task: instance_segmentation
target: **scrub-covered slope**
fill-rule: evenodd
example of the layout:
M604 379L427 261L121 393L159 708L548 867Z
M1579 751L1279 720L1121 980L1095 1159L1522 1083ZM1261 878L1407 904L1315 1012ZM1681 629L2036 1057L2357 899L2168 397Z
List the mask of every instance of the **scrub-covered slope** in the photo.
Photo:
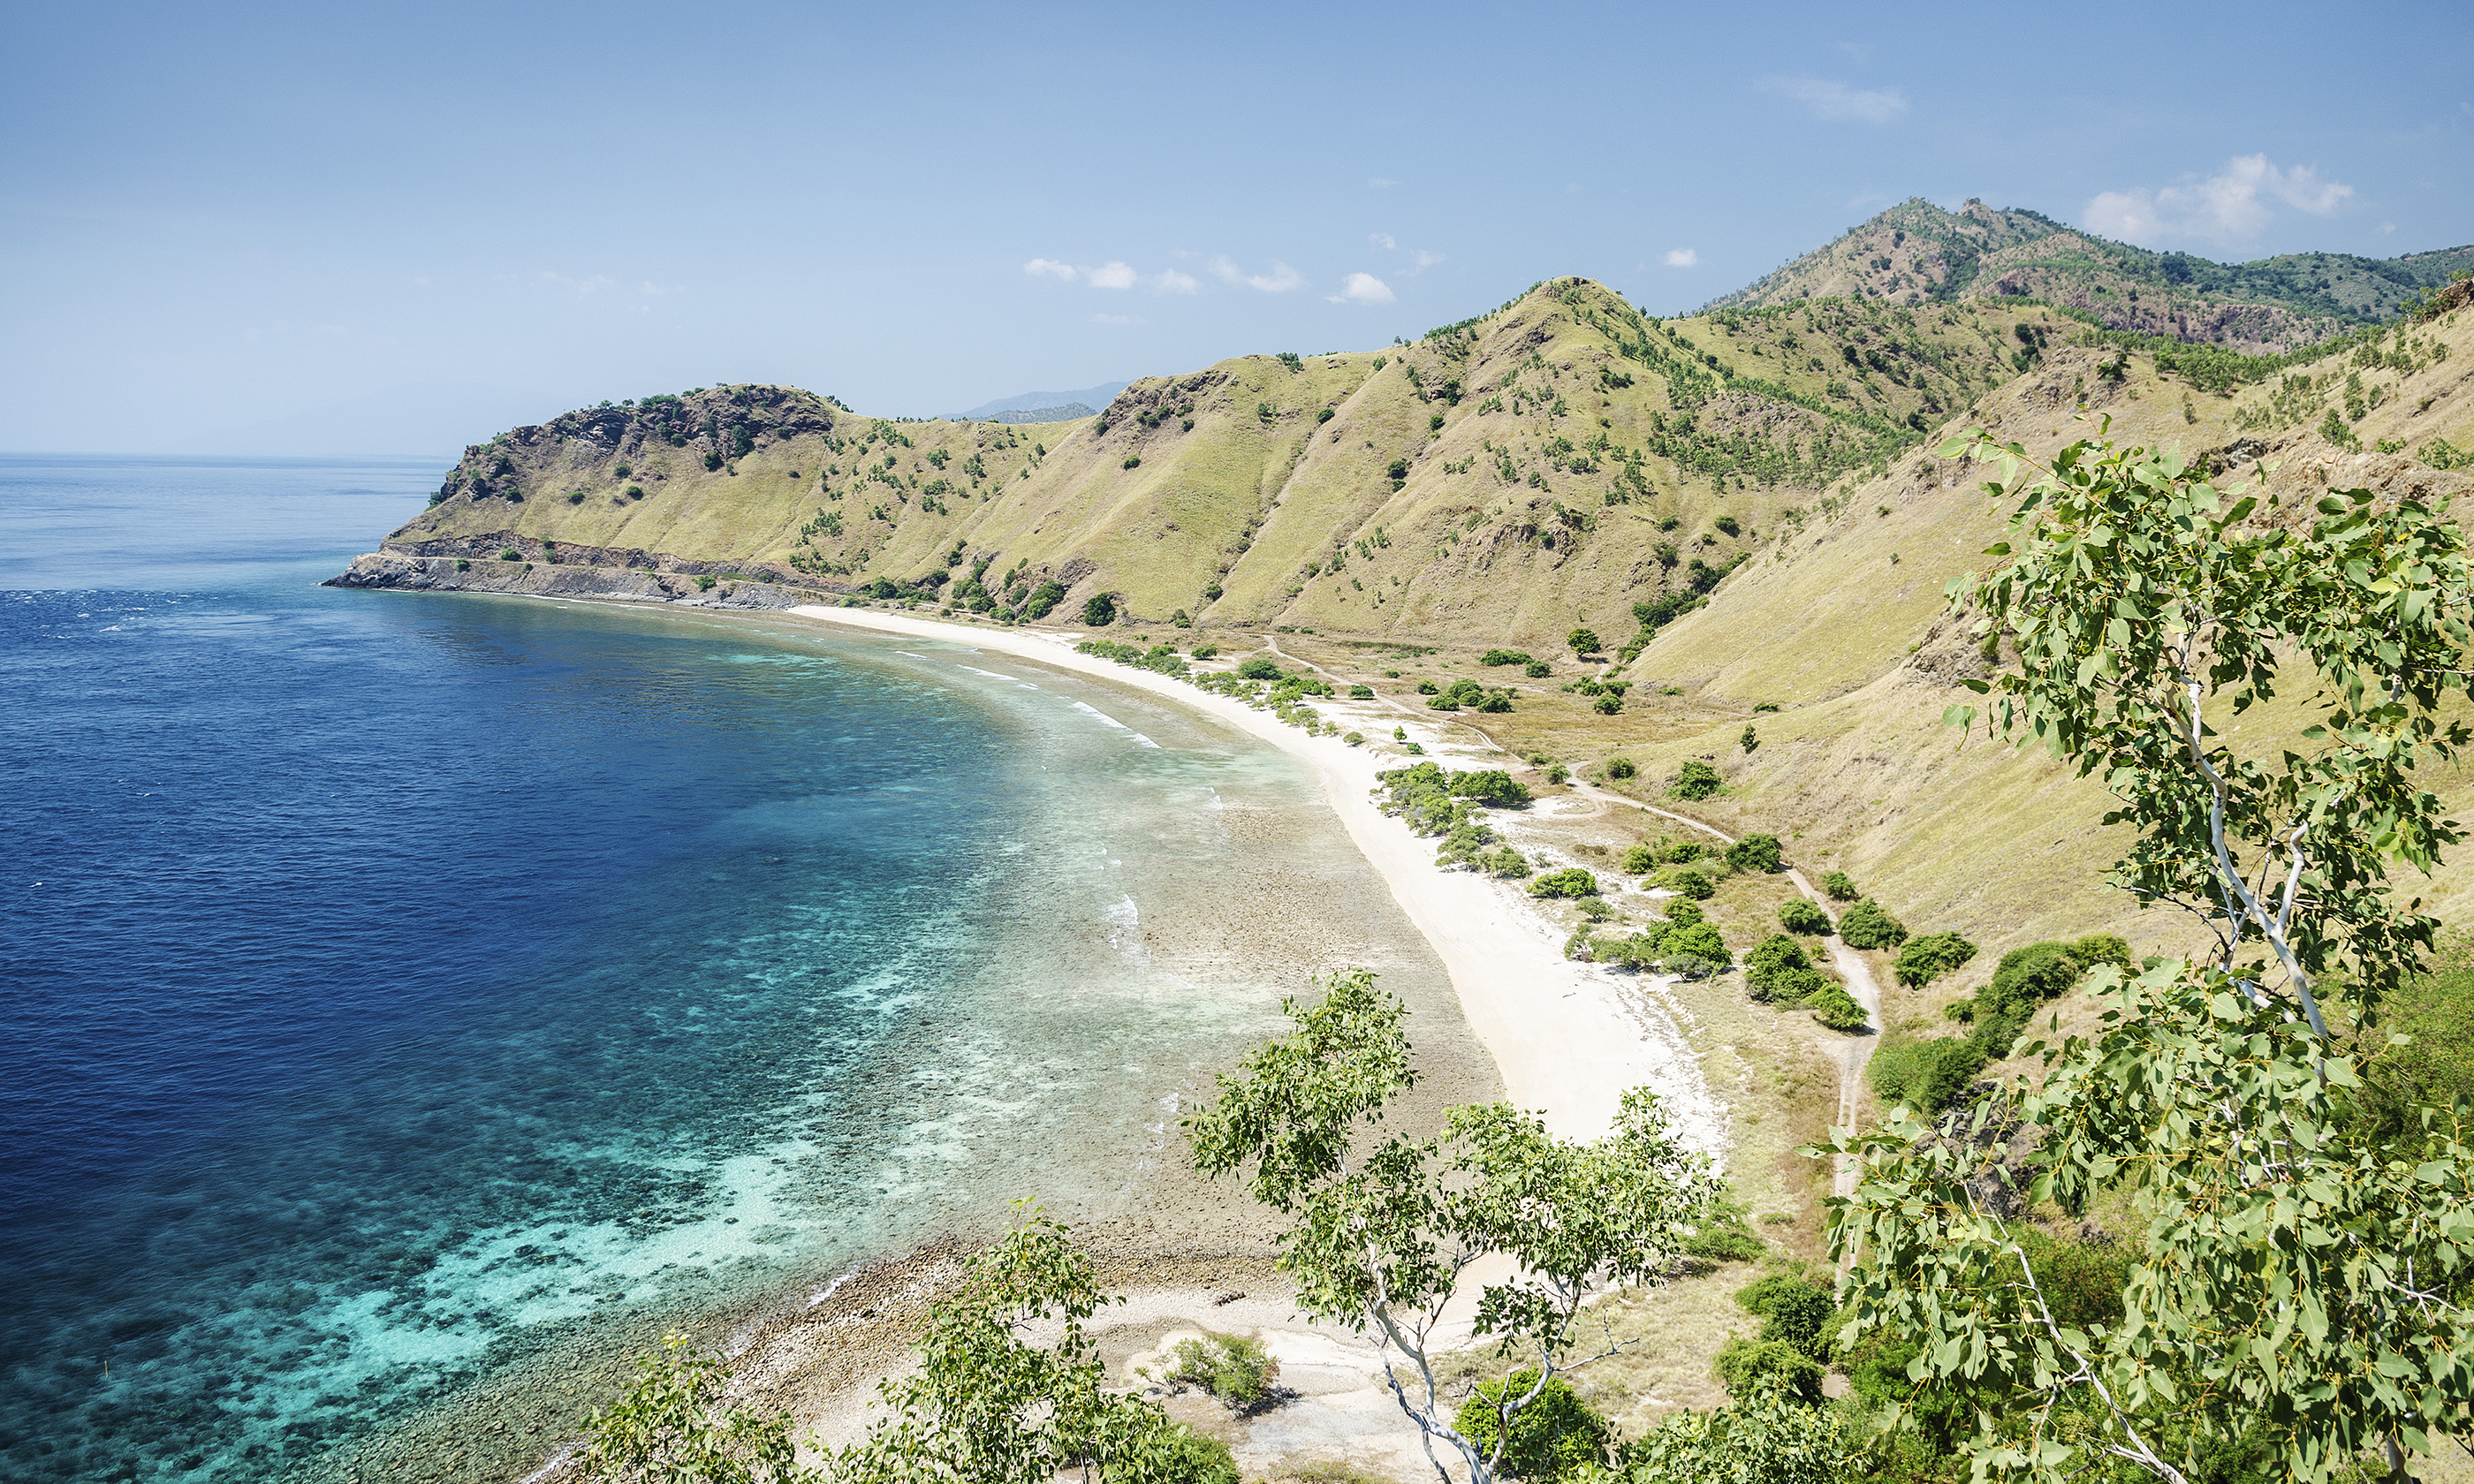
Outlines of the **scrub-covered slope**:
M1668 323L1647 318L1595 282L1564 278L1411 346L1379 352L1240 357L1184 376L1135 381L1100 417L1046 425L874 419L795 389L740 385L582 410L469 449L429 509L395 534L353 581L475 586L538 585L545 569L637 568L640 596L678 593L677 576L749 576L842 591L891 584L904 594L1036 617L1105 593L1137 620L1325 627L1402 638L1455 638L1478 629L1508 642L1548 642L1580 623L1628 629L1633 604L1705 589L1781 523L1801 520L1831 485L1880 467L2074 326L2044 307L1940 306L1921 313L1868 301L1815 302Z

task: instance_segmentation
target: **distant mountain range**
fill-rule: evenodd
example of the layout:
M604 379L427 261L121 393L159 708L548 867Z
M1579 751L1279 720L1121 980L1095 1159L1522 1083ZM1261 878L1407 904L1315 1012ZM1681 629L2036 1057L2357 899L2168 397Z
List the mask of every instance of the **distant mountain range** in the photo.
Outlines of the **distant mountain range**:
M1072 391L1030 392L990 401L963 413L949 415L953 420L995 420L1017 423L1055 421L1095 415L1128 385L1130 381L1122 380ZM1036 411L1040 416L1026 416Z
M2406 302L2474 265L2474 245L2381 259L2324 252L2290 254L2241 264L2222 264L2185 253L2153 251L2083 232L2028 209L1995 209L1974 199L1953 213L1918 197L1896 205L1736 292L1710 301L1703 313L1839 297L1875 299L1900 305L2009 299L2034 299L2092 314L2109 326L2258 353L2288 350L2392 317Z

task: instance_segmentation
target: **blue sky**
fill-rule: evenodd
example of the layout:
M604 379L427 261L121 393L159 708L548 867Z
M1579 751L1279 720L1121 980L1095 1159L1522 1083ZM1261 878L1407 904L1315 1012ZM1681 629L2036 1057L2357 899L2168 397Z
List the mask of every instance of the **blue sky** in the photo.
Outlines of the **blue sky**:
M2226 260L2316 248L2381 255L2474 242L2474 10L2457 6L2025 7L1418 6L167 5L13 6L0 135L0 447L438 452L576 404L729 380L796 383L887 415L950 412L1007 394L1189 370L1234 353L1372 347L1488 309L1541 276L1602 277L1654 312L1688 310L1912 194L1953 204L1970 196Z

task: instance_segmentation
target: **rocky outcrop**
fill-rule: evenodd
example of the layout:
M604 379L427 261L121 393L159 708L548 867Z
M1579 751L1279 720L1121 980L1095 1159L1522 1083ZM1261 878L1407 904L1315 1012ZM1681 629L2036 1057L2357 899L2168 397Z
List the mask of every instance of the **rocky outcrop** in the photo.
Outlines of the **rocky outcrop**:
M330 586L408 590L497 592L667 604L701 608L745 610L786 609L799 603L826 601L839 595L748 576L722 577L619 562L550 562L420 554L389 550L356 557L347 570L324 584Z

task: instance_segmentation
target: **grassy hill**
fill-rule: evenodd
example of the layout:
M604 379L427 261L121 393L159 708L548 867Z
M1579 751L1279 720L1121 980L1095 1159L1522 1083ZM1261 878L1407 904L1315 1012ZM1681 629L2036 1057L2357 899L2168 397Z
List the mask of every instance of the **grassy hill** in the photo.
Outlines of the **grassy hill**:
M2081 311L2110 327L2257 352L2288 350L2393 317L2404 305L2474 265L2474 246L2381 260L2338 253L2292 254L2229 266L2181 252L2156 252L2078 231L2030 210L1994 209L1974 199L1954 213L1915 198L1889 208L1828 245L1708 305L1709 310L1771 306L1808 299L1854 297L1914 305L2029 298Z
M1137 621L1332 628L1422 643L1482 629L1512 642L1551 641L1578 623L1627 626L1632 604L1708 587L1780 524L1801 522L1831 488L1889 463L2075 324L2044 306L1952 305L1921 312L1857 299L1661 323L1587 279L1560 279L1481 317L1384 352L1237 358L1185 376L1133 382L1099 416L1052 424L872 419L796 389L738 385L582 410L469 449L429 509L389 539L394 550L491 561L502 550L601 548L850 590L887 581L917 596L979 571L986 611L1057 582L1068 612L1105 590Z

